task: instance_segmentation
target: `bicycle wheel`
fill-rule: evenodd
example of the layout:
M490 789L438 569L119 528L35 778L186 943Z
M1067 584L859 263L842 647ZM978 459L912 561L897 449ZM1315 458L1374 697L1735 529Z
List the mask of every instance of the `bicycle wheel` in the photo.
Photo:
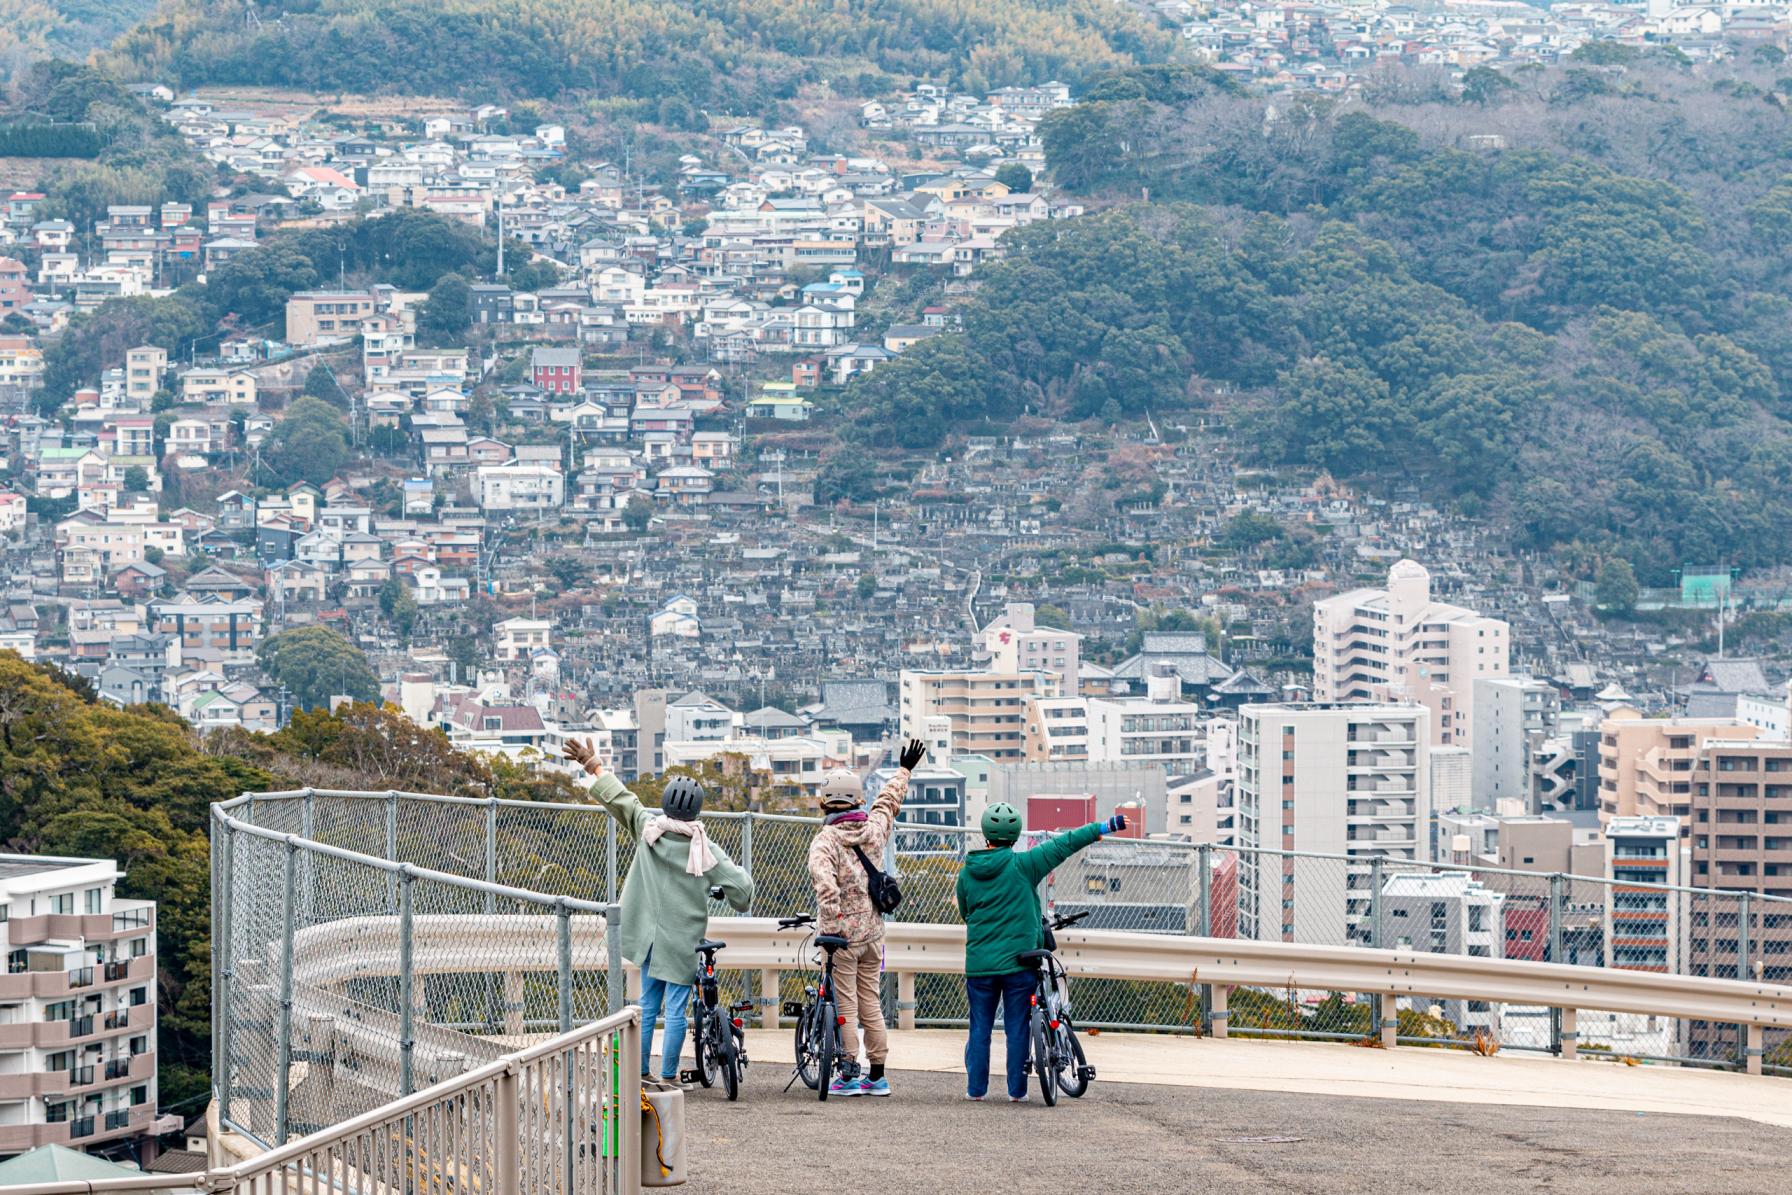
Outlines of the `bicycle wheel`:
M1057 1073L1057 1083L1062 1092L1072 1098L1080 1098L1087 1090L1089 1082L1086 1072L1086 1061L1084 1053L1071 1021L1065 1017L1057 1030L1059 1066Z
M795 1055L798 1074L807 1087L813 1090L818 1086L819 1034L817 1013L818 1005L809 1003L798 1020L795 1030Z
M740 1083L739 1051L732 1025L724 1025L722 1039L723 1044L719 1061L719 1069L726 1097L730 1101L738 1100Z
M829 1086L836 1061L837 1047L837 1015L832 1001L826 1001L817 1006L819 1028L818 1055L818 1081L816 1087L820 1101L828 1098Z
M1042 1096L1047 1106L1055 1106L1057 1102L1056 1068L1052 1057L1050 1032L1044 1008L1035 1007L1032 1016L1031 1030L1034 1073Z
M719 1009L707 1009L698 1018L697 1031L694 1036L694 1048L697 1077L702 1087L707 1088L713 1087L718 1071Z

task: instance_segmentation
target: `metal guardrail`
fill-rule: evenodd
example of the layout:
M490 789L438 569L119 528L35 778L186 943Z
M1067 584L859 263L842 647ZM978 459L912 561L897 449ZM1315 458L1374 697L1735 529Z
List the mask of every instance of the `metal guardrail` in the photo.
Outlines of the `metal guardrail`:
M639 1008L628 1007L586 1025L516 1052L229 1167L185 1175L151 1175L7 1187L9 1195L86 1195L103 1192L243 1192L249 1195L286 1195L301 1191L467 1191L496 1195L549 1191L587 1195L633 1195L640 1190L641 1117Z

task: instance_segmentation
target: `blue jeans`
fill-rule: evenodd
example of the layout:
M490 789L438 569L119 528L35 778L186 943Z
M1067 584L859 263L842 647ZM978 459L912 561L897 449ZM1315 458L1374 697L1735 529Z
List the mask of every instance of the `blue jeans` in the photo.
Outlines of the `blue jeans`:
M981 1097L987 1093L989 1082L990 1045L998 1002L1002 1008L1007 1047L1006 1053L1008 1094L1017 1100L1027 1095L1026 1067L1030 1045L1031 998L1035 985L1035 974L1028 969L1001 976L965 977L969 1008L969 1036L965 1051L968 1096Z
M644 962L640 1003L642 1011L641 1052L641 1074L648 1075L650 1066L655 1024L663 1005L666 1025L661 1058L661 1078L676 1080L679 1060L687 1030L687 1009L692 990L690 984L677 984L654 978L646 974Z

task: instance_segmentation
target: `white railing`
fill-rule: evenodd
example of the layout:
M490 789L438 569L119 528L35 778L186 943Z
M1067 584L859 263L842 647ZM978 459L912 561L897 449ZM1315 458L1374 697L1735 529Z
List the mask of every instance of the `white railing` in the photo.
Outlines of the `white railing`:
M341 1190L399 1192L472 1192L478 1195L518 1195L553 1192L558 1195L636 1195L641 1169L640 1011L633 1006L232 1166L186 1175L164 1175L11 1186L8 1195L82 1195L89 1192L240 1192L246 1195L322 1195Z

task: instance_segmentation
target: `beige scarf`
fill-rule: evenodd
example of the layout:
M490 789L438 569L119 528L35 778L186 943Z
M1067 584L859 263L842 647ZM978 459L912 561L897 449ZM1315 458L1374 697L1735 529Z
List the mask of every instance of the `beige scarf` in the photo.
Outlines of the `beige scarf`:
M687 874L702 877L717 865L718 860L712 850L703 824L700 820L685 821L658 815L649 822L642 831L642 842L651 847L666 832L690 838L691 842L685 870Z

